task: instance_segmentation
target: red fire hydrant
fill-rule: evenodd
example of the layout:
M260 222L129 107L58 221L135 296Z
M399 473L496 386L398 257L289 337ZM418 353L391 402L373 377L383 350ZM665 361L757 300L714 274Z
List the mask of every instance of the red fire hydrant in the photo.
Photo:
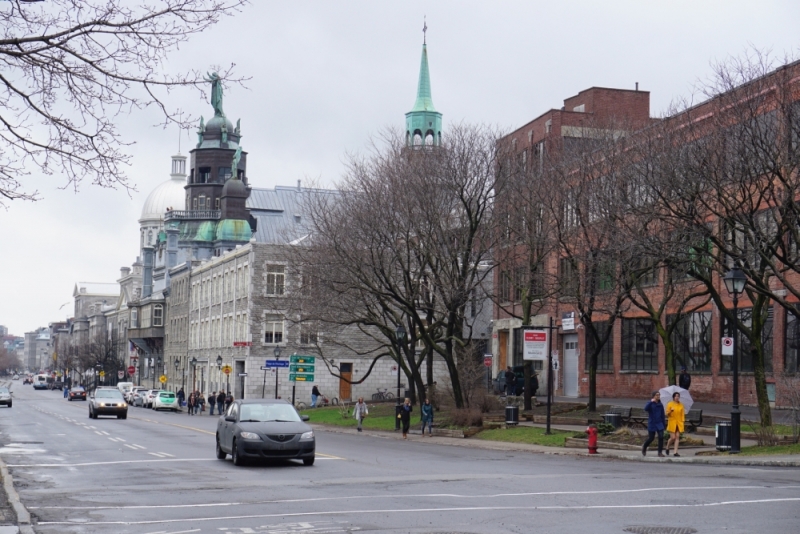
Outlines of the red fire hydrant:
M598 432L596 425L591 425L585 430L588 435L588 446L589 454L598 454L597 448Z

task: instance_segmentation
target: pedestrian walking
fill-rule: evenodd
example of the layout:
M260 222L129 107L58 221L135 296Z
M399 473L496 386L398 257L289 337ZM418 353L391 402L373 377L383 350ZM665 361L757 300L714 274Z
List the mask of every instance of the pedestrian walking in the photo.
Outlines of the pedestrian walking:
M68 398L69 389L66 384L65 384L62 389L63 389L63 398Z
M226 396L224 392L221 389L216 398L218 412L221 416L223 413L224 405Z
M357 402L354 407L353 416L357 421L357 431L362 433L362 426L363 420L368 414L368 407L364 401L363 397L359 397Z
M691 376L688 372L686 367L684 365L681 369L681 373L679 376L678 385L684 389L689 390L691 383Z
M678 452L680 436L684 431L685 411L684 405L680 401L680 392L674 392L671 400L667 405L666 411L667 419L667 429L671 434L666 447L666 454L669 455L670 444L674 441L674 457L680 457Z
M653 441L657 433L658 436L658 457L664 457L663 450L664 440L665 418L664 408L660 401L660 392L654 391L649 402L645 405L644 409L648 414L648 438L643 445L642 450L643 456L646 456L647 449Z
M209 415L212 416L214 415L214 410L216 403L216 392L212 391L208 398L208 401L210 413Z
M401 419L403 439L407 439L407 435L409 430L410 424L410 417L413 410L413 406L412 406L409 398L405 398L403 404L397 417Z
M206 400L204 394L199 392L198 393L197 397L198 403L197 401L198 407L198 411L202 413L205 409L205 404Z
M183 388L182 386L178 392L177 392L176 396L178 400L180 408L181 407L183 407L185 399L185 393Z
M315 408L319 397L321 396L321 394L316 384L312 387L311 398L311 408Z
M516 376L511 367L509 366L505 372L506 394L508 396L516 396Z
M434 408L429 399L426 399L424 403L421 408L422 422L422 435L424 438L425 432L425 428L427 424L429 432L429 437L432 437L432 426L434 415Z
M226 396L225 399L225 405L226 413L234 399L230 391L228 391Z
M192 392L189 396L187 403L187 411L189 415L194 415L195 401L195 396Z
M531 395L535 402L535 398L539 387L538 374L534 371L532 372L531 381Z

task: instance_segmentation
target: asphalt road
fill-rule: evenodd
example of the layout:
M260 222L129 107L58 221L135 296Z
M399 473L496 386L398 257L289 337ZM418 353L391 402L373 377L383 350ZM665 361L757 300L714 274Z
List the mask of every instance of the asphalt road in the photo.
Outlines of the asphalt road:
M620 533L633 526L686 528L670 532L797 533L800 519L800 469L789 469L643 463L491 451L426 443L419 435L408 441L367 433L356 435L317 431L317 463L310 468L296 462L240 467L214 459L215 417L153 412L131 407L127 421L110 418L90 420L85 402L67 402L59 392L38 391L14 382L14 408L0 408L0 454L9 467L22 500L36 520L36 533L214 533L249 534L363 532L440 533L552 532L557 533Z

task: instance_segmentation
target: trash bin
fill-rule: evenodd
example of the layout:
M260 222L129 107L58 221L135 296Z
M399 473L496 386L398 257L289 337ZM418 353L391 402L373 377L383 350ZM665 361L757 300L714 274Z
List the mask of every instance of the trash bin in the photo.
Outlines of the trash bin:
M615 429L619 429L622 425L622 419L620 414L613 413L603 414L604 422L612 425Z
M519 423L519 406L507 405L505 411L506 425L514 426Z
M731 449L732 435L731 431L732 429L730 421L718 421L715 426L716 448L719 451L728 451Z

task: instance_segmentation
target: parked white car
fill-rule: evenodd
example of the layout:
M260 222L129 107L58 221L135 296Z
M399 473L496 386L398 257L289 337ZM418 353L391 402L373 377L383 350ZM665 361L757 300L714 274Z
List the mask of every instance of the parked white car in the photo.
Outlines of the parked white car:
M152 410L168 409L177 412L179 408L177 398L174 392L168 391L159 391L152 401Z
M153 402L156 395L161 391L156 389L151 389L146 392L143 396L143 408L152 408Z
M140 386L135 386L129 391L124 395L126 399L129 404L135 404L134 401L137 394L141 392L147 391L147 388Z

